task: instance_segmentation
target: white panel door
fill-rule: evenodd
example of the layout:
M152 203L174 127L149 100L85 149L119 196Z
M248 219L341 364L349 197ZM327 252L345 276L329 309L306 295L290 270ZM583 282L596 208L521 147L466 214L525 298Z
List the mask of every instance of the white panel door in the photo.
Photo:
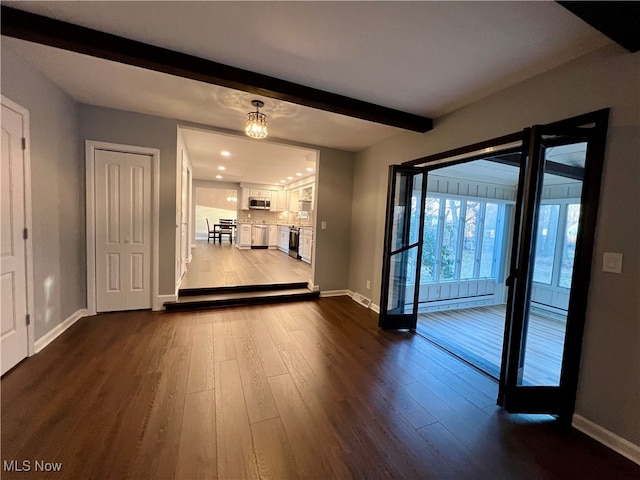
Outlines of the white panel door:
M28 355L28 337L26 320L27 308L26 257L25 242L23 235L25 225L24 206L24 151L22 147L23 129L23 116L2 104L1 170L0 175L1 241L0 254L1 271L0 275L1 293L0 303L1 307L1 374L3 374Z
M96 276L96 308L98 312L142 309L151 308L151 156L147 155L101 150L95 149L95 156Z

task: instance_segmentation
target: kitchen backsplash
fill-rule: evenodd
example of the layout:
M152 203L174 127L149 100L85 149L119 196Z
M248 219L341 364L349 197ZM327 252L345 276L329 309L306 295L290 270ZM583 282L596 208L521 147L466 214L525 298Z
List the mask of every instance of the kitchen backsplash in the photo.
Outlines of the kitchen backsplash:
M251 223L274 224L282 224L304 226L312 226L312 218L306 218L302 219L298 218L298 213L274 212L262 210L237 210L237 223Z

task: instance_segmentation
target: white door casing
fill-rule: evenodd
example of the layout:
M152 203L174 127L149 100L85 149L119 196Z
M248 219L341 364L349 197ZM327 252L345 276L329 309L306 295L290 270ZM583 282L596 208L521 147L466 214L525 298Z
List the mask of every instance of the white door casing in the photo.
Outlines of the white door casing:
M189 170L184 150L182 150L181 184L181 194L180 217L180 277L181 279L186 272L187 268L189 247L188 236L188 190Z
M158 190L159 180L159 151L154 149L87 141L87 301L90 314L98 312L143 309L150 308L158 309L162 306L158 296L158 222L159 200Z
M2 96L2 125L0 186L1 230L0 253L1 323L0 338L1 345L0 374L4 374L24 358L34 353L34 329L32 324L27 322L27 315L33 311L33 301L29 293L33 291L32 264L32 246L29 234L26 239L24 232L30 232L31 221L30 186L30 166L28 150L28 111Z

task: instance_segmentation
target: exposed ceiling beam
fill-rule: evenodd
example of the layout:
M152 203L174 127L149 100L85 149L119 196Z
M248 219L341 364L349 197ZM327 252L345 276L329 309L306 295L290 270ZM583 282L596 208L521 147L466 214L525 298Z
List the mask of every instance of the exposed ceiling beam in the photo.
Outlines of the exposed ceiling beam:
M117 62L251 93L288 102L421 133L433 129L432 119L309 87L273 77L222 64L194 56L140 42L58 20L8 7L1 6L1 34L8 36Z
M547 173L575 180L584 180L584 168L575 166L568 165L557 162L546 160L544 164L544 171ZM512 154L501 155L490 157L483 159L493 162L520 168L522 157L520 153L510 153Z
M640 49L640 2L634 1L558 1L559 4L614 41L634 54Z

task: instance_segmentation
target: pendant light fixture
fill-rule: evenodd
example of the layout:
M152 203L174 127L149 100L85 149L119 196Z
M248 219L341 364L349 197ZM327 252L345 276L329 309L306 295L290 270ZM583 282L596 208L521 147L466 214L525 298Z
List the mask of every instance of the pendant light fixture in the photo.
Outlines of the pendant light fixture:
M248 112L248 117L245 132L247 136L258 139L266 138L268 134L267 125L267 118L265 114L259 112L259 108L264 107L264 102L257 100L252 100L252 105L256 107L256 112Z

